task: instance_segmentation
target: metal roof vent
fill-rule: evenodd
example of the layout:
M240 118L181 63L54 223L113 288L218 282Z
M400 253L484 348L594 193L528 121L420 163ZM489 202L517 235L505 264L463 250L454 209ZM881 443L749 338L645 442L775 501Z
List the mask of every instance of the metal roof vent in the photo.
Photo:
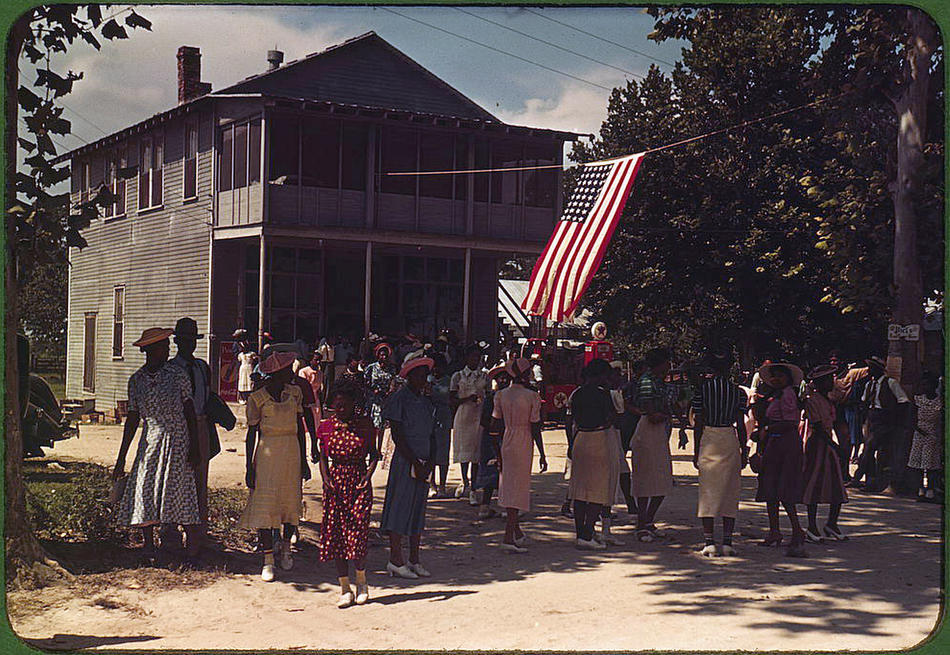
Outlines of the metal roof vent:
M280 67L284 59L284 52L277 50L268 50L267 54L268 70L271 71Z

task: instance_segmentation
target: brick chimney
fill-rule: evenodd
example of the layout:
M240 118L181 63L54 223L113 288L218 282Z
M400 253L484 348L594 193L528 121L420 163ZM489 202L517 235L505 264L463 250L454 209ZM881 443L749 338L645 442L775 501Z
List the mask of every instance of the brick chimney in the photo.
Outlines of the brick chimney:
M178 103L183 104L210 92L211 88L210 83L201 82L200 60L201 56L199 48L190 46L181 46L177 51L178 73Z

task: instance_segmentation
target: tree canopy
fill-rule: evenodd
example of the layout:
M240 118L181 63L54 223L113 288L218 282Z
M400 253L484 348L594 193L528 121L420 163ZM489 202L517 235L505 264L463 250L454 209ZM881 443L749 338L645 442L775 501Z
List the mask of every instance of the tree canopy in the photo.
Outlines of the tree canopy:
M863 63L880 61L859 59L868 37L855 36L846 16L825 9L786 7L650 9L657 21L653 39L678 38L689 43L669 77L654 66L643 80L614 90L597 140L575 146L570 159L580 162L638 152L808 104L781 117L646 156L604 262L585 298L585 305L610 324L614 335L635 354L655 345L671 345L688 357L711 343L734 343L748 364L755 356L789 354L812 360L837 347L856 357L883 349L887 310L893 298L891 250L883 247L892 238L894 214L887 183L893 177L896 118L884 94L870 83L884 73L860 68ZM921 248L926 290L942 288L942 128L942 120L931 122L927 186L926 239ZM943 89L932 89L932 108L939 113Z

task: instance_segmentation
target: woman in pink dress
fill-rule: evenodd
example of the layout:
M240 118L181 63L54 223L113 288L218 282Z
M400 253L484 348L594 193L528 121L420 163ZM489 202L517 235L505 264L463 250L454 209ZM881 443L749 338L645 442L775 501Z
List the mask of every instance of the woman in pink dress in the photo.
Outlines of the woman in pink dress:
M540 456L540 469L542 473L548 469L541 436L541 399L538 393L530 389L531 365L527 359L521 358L509 361L506 368L513 381L509 387L498 392L494 399L492 435L503 435L497 461L500 477L498 496L498 505L507 509L507 523L502 549L512 553L525 553L527 540L519 525L519 512L530 510L531 471L533 459L533 445L537 445Z
M312 390L315 401L310 408L313 416L314 424L319 426L322 419L322 408L320 400L322 396L324 376L321 366L322 356L319 351L314 351L311 358L309 365L298 370L297 375L308 382ZM312 454L315 458L316 453Z

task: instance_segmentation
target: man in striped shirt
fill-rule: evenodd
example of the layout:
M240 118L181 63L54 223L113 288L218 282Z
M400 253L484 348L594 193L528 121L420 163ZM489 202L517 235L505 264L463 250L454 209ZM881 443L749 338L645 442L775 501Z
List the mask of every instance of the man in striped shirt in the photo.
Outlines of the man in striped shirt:
M698 515L702 522L705 542L702 554L709 557L719 554L714 538L714 522L716 517L722 517L723 531L721 554L733 556L732 538L738 507L741 484L741 471L748 462L747 436L744 419L747 402L746 393L727 376L733 360L728 351L714 351L709 356L708 363L714 375L700 382L694 394L691 405L694 415L694 466L699 470L699 500Z

